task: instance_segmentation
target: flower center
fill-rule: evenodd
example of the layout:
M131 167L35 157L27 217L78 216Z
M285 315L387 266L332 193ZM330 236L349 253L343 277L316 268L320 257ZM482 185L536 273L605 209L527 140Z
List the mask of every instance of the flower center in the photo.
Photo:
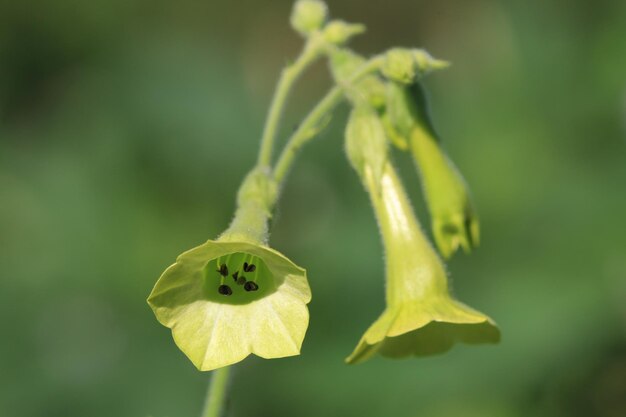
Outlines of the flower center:
M275 290L276 286L273 275L261 258L247 253L234 253L209 261L204 268L205 292L208 298L217 302L233 304L244 304L261 298L265 295Z

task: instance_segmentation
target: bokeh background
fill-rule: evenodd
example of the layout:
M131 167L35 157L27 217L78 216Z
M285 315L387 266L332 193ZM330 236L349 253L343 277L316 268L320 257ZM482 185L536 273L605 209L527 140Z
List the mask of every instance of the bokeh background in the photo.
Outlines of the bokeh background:
M312 288L311 323L301 357L270 361L251 358L236 367L229 416L417 416L421 417L626 416L626 1L404 1L332 0L331 15L367 25L369 31L352 45L368 55L392 46L421 46L454 65L428 78L435 120L449 151L471 184L482 221L482 246L470 256L457 254L448 265L457 297L496 318L504 334L501 345L481 347L458 346L443 356L401 361L377 359L352 368L342 363L364 330L383 309L383 260L376 227L364 192L345 161L341 143L347 108L340 108L329 128L303 152L285 188L271 238L274 246L308 269ZM101 0L7 1L0 6L0 417L199 416L209 375L197 371L172 342L169 331L157 323L145 300L158 275L183 251L219 234L230 221L237 185L254 162L265 113L281 66L297 54L302 42L287 26L291 1L193 1ZM284 119L283 138L330 85L325 65L320 62L300 81ZM428 221L412 162L398 154L397 159L423 223Z

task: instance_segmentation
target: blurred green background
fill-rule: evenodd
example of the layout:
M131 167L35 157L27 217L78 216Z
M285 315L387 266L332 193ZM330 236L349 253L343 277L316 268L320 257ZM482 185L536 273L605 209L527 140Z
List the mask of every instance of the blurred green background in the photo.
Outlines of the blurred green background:
M236 366L230 408L232 416L413 416L417 417L626 416L626 1L376 1L332 0L331 15L368 25L368 33L352 43L358 51L371 54L392 46L421 46L454 65L428 79L435 121L450 152L471 185L482 221L482 246L469 257L459 253L448 265L455 292L460 299L496 318L504 334L500 346L457 346L444 356L400 361L377 359L351 368L342 361L383 307L383 259L375 224L365 193L344 159L341 140L347 108L338 111L329 129L302 154L286 186L271 238L274 246L308 269L312 288L311 323L301 357L270 361L252 358ZM287 26L291 1L189 1L103 0L7 1L0 6L0 417L132 416L178 417L199 415L209 374L198 372L173 343L169 331L157 323L145 300L158 275L183 251L219 234L230 222L237 185L254 162L266 109L281 67L298 52L302 42ZM284 137L330 85L325 65L320 63L301 80L284 119ZM399 155L397 159L423 223L428 222L412 162Z

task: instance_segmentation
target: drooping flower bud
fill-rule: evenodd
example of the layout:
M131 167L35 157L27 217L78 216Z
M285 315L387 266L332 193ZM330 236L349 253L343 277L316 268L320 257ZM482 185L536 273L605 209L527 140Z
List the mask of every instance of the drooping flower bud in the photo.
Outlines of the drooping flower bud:
M420 175L431 218L433 232L438 248L444 257L450 257L460 246L467 252L479 244L479 223L468 188L461 174L442 148L430 118L425 93L421 85L417 83L407 86L396 83L389 83L388 90L387 110L391 123L397 132L407 140Z

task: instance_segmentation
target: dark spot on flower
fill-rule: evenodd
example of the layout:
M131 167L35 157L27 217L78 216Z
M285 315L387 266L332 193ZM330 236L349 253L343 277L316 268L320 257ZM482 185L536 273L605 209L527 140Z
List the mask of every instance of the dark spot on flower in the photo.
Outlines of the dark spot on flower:
M238 285L244 285L246 282L246 278L243 276L239 276L241 277L238 277L237 281L236 281Z
M233 275L232 273L232 277L236 283L238 280L238 271L236 271Z
M256 266L253 264L249 264L246 262L244 262L244 266L243 268L245 272L252 272L256 270Z
M226 264L222 264L218 270L216 271L220 273L220 275L221 275L225 277L228 276L228 268Z
M258 286L255 282L251 281L245 282L244 289L249 292L252 291L256 291L260 288Z
M218 292L222 295L230 296L232 293L232 292L231 288L227 285L220 285L218 288Z

